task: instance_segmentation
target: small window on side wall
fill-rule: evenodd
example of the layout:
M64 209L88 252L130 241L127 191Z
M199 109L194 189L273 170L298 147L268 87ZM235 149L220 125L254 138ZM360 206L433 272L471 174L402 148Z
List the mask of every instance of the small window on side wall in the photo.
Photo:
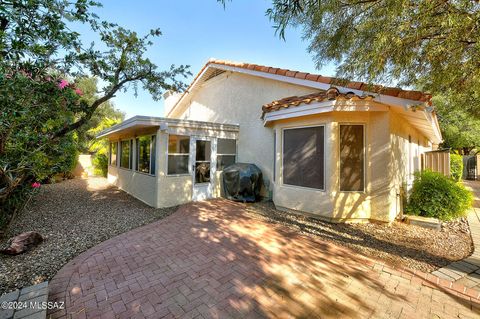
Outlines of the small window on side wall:
M117 147L118 143L116 142L111 142L110 145L110 165L115 166L117 165Z
M365 173L364 169L365 159L364 125L340 125L340 191L364 191L365 185Z
M125 140L127 141L121 141L120 150L120 165L122 168L131 169L131 153L130 140Z
M283 130L283 184L323 190L324 188L324 126L317 126L315 127L310 127L290 129Z
M168 146L167 174L170 175L188 174L189 172L188 165L189 167L190 141L190 136L173 135L169 135Z
M136 139L137 155L137 159L136 170L148 174L155 174L155 136L143 136Z
M220 137L217 141L217 170L220 171L226 167L236 162L236 140L232 139L220 139Z

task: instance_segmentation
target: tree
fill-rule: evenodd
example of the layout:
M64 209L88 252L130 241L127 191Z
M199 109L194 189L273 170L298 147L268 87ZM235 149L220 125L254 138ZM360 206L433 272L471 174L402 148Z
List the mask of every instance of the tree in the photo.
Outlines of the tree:
M0 0L0 207L5 210L17 195L23 196L22 190L35 180L39 180L59 171L65 154L69 155L65 162L71 162L71 149L75 141L75 133L91 120L98 108L112 98L118 92L132 88L135 92L139 86L150 92L154 99L159 99L163 89L181 90L186 87L178 78L190 74L186 65L172 66L166 70L159 70L155 64L144 56L149 46L153 45L152 39L162 34L157 28L143 36L114 24L99 20L90 10L99 3L87 0L78 0L71 2L64 0ZM94 99L82 99L77 87L68 80L91 75L106 83ZM95 43L84 47L77 32L70 30L71 22L87 23L99 35L105 51L98 49Z
M286 28L290 26L303 28L304 38L310 42L308 49L319 67L330 61L338 63L338 77L358 79L373 83L389 83L396 80L401 85L416 86L435 94L440 94L450 90L455 95L461 95L470 102L463 102L460 106L476 116L480 116L480 77L479 73L480 61L480 2L468 0L451 1L439 0L424 0L418 1L396 0L272 0L272 7L266 11L281 37L285 38Z
M106 101L97 108L92 117L87 123L76 131L76 135L78 136L78 150L82 153L95 153L100 150L106 148L107 142L102 139L100 140L96 139L96 135L101 131L107 128L123 121L125 117L124 113L114 107L113 103L110 101ZM97 79L93 77L83 77L75 80L75 85L81 94L81 99L86 100L88 104L92 104L98 97Z
M480 149L480 119L471 116L466 110L459 107L455 96L446 91L446 94L438 95L433 98L433 102L436 108L444 142L442 143L442 147L446 148L450 148L459 154L468 155L475 149Z

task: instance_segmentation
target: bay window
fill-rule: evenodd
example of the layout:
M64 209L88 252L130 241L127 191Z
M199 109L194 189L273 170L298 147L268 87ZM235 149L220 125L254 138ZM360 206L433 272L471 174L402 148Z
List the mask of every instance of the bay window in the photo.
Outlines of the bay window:
M325 185L324 158L324 126L316 126L314 127L309 127L286 129L283 130L283 184L323 190Z

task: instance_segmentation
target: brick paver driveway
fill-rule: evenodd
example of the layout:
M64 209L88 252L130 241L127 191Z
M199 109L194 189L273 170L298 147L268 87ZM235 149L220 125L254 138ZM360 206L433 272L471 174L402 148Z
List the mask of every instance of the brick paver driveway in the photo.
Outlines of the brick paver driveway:
M398 271L360 256L345 248L297 233L283 226L269 223L253 217L246 212L244 205L223 200L189 204L182 207L172 216L113 238L87 251L62 268L50 284L50 300L66 301L66 310L50 314L52 318L66 316L76 318L164 318L259 318L263 317L286 318L324 318L328 317L349 318L480 318L479 305L471 300L478 300L478 293L468 290L461 294L442 286L450 285L431 275Z

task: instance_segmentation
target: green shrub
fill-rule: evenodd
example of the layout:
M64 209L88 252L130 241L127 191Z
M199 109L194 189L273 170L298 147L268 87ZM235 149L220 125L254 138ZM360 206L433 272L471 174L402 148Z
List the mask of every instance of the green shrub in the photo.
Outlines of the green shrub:
M425 171L416 173L414 182L405 212L410 214L428 217L433 217L445 221L457 218L465 215L467 211L470 207L473 199L472 194L461 184L439 173L430 171Z
M463 158L461 155L455 154L450 154L450 167L451 177L456 181L460 181L462 177L463 171Z
M92 163L94 167L94 174L98 176L100 176L107 177L108 169L108 157L104 154L95 154L92 160Z

